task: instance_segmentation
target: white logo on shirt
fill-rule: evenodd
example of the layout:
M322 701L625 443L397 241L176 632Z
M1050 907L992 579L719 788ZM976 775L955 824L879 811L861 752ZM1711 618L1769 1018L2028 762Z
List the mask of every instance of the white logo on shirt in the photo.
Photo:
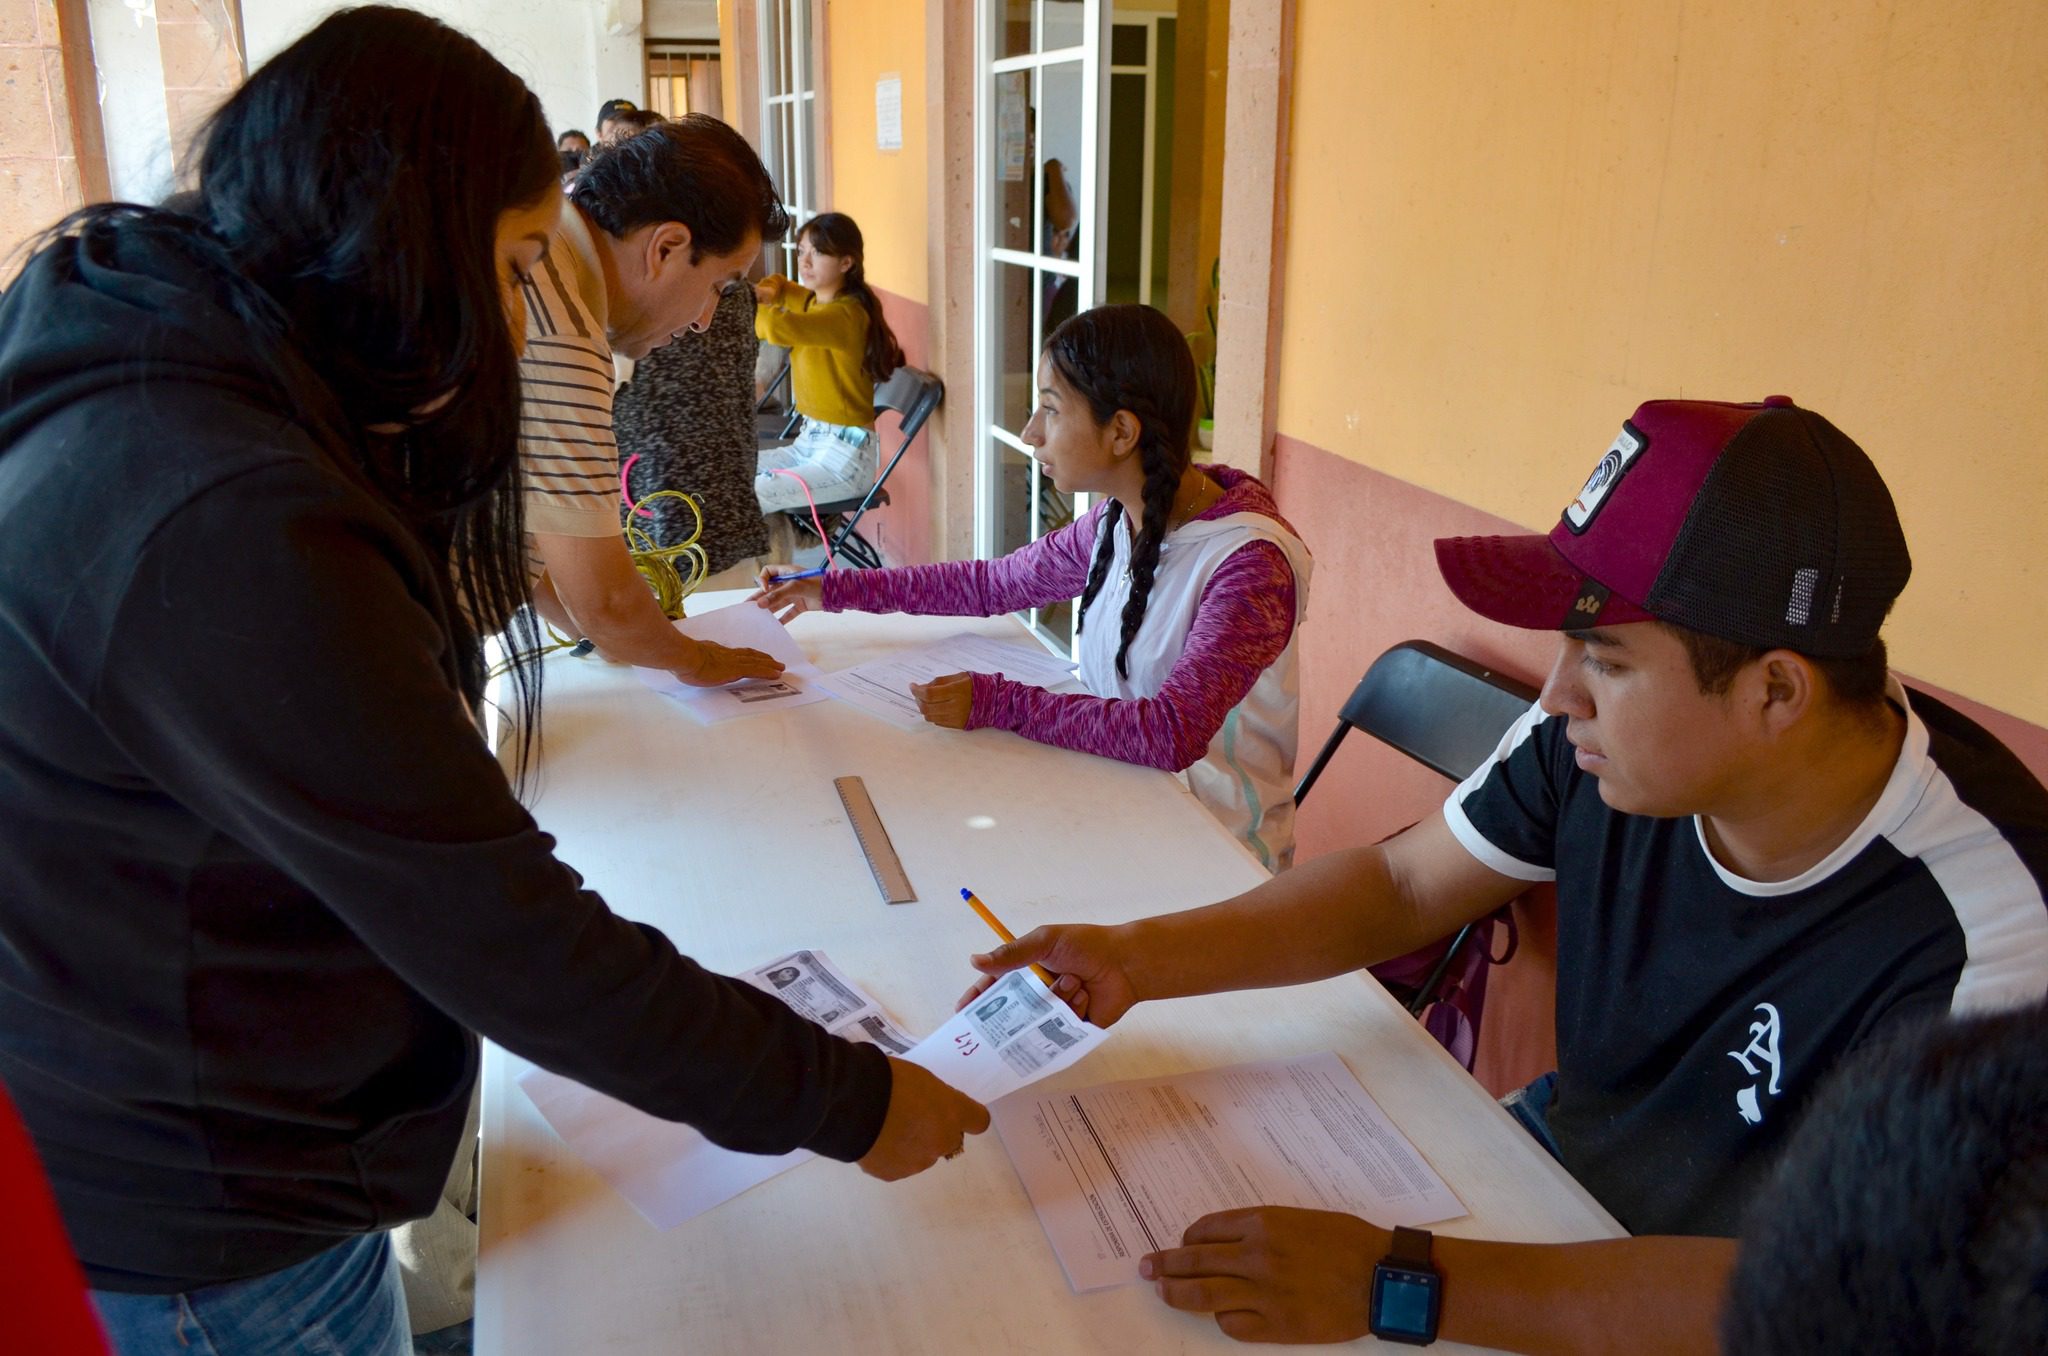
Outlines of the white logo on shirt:
M1773 1098L1779 1094L1780 1056L1780 1017L1776 1008L1768 1003L1759 1003L1755 1010L1763 1016L1749 1025L1750 1041L1742 1050L1727 1052L1753 1077L1759 1076L1761 1071L1755 1061L1759 1060L1768 1066L1769 1076L1764 1088ZM1737 1091L1736 1100L1739 1113L1748 1124L1759 1124L1762 1118L1757 1085L1753 1083Z

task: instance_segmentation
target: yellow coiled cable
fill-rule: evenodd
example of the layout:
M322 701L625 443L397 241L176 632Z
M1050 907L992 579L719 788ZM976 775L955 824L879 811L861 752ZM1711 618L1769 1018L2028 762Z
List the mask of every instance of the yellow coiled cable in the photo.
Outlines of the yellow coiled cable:
M663 615L675 620L684 616L684 600L700 587L709 574L707 554L699 543L704 525L700 506L692 497L678 490L659 489L634 503L623 531L631 560L652 591ZM659 547L638 523L642 507L664 497L679 500L691 510L695 524L688 538L675 546ZM544 622L550 642L523 658L537 659L559 651L587 647L587 641L565 637ZM514 661L509 657L490 669L489 678L494 679L509 671Z

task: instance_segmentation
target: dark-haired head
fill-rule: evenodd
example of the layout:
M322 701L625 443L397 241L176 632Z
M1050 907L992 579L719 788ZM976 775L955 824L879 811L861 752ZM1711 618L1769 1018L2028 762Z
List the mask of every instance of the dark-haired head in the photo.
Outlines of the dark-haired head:
M2048 1351L2048 1043L2042 1040L2048 1009L2038 1002L1997 1016L1933 1020L1854 1056L1834 1073L1794 1133L1775 1174L1754 1199L1722 1314L1722 1346L1732 1356L1820 1356L1824 1353L1891 1351L1966 1356Z
M340 429L338 448L424 539L437 559L452 559L456 584L479 616L502 621L524 602L526 589L516 452L519 391L508 224L527 221L541 239L519 249L536 255L559 207L557 158L539 103L522 82L473 40L436 20L406 9L367 6L332 15L254 73L213 117L202 135L198 186L178 207L200 224L193 246L219 259L236 308L255 333L258 351L296 354L274 362L286 399L313 422ZM472 700L482 694L481 652L470 624L450 598L450 624Z
M617 112L609 119L600 137L605 144L615 144L666 121L662 114L651 110L625 109Z
M708 325L720 290L740 276L757 255L763 238L780 238L789 223L765 168L746 141L726 123L703 115L685 115L593 152L579 172L570 200L607 238L596 242L615 265L607 277L609 335L615 351L635 359L669 341L676 332Z
M906 361L901 346L886 320L878 298L869 285L864 272L864 239L856 222L844 213L826 212L812 218L801 227L798 240L818 254L838 259L845 270L840 284L842 292L858 299L869 315L862 368L869 381L879 384L889 379Z
M1133 446L1142 471L1144 516L1135 532L1131 553L1131 589L1121 620L1121 635L1116 661L1119 674L1128 679L1127 655L1142 622L1176 495L1190 464L1197 375L1185 338L1164 314L1147 305L1128 304L1099 307L1073 316L1058 327L1046 341L1045 362L1058 382L1084 402L1098 425L1109 425L1121 414L1131 421ZM1114 550L1114 530L1123 510L1120 502L1111 502L1082 597L1080 625L1086 625L1087 610L1102 588Z
M592 145L591 138L581 130L571 128L558 133L556 144L558 152L575 152L579 157L589 151Z
M637 106L631 101L623 98L605 100L601 105L594 124L601 139L607 131L607 125L614 120L619 113L624 112L636 111Z
M728 254L749 241L780 238L790 223L765 167L743 137L725 122L697 113L680 118L658 122L649 133L595 151L585 164L573 196L574 203L609 234L622 238L640 226L673 221L688 227L695 251Z

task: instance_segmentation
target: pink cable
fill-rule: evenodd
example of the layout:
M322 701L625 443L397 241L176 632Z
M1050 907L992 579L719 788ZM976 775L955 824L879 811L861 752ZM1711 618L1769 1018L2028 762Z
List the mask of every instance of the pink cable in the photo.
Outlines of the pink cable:
M793 470L785 468L774 468L772 474L788 476L797 480L806 500L809 505L814 526L826 552L825 568L830 568L833 559L831 539L824 531L819 513L807 482L800 474Z
M641 454L636 452L628 458L621 469L620 478L621 497L626 506L642 516L653 517L653 512L643 506L636 507L629 488L629 479L631 471Z

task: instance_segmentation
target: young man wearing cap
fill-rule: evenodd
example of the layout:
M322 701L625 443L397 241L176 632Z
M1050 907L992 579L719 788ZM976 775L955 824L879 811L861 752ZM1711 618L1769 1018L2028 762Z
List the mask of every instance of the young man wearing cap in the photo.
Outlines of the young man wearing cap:
M1139 1000L1319 980L1414 950L1495 909L1535 881L1555 880L1559 897L1557 1072L1525 1124L1636 1238L1586 1244L1523 1245L1389 1233L1349 1214L1264 1207L1209 1216L1140 1267L1173 1307L1212 1313L1231 1335L1262 1340L1449 1339L1519 1351L1709 1351L1740 1220L1814 1084L1844 1055L1912 1016L1999 1010L2048 994L2048 792L1985 730L1889 676L1878 629L1911 568L1891 496L1863 451L1820 416L1775 396L1755 405L1663 400L1639 407L1549 536L1439 540L1439 569L1462 602L1497 622L1564 633L1539 703L1434 816L1386 844L1330 854L1216 906L1109 927L1049 926L975 961L990 975L1038 961L1082 1012L1106 1026Z

